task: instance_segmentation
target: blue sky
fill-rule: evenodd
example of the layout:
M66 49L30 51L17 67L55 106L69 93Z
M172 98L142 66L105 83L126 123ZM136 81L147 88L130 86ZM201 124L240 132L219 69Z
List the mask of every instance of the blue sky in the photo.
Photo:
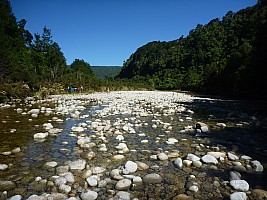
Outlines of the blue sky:
M44 26L51 29L54 41L59 43L69 65L76 58L83 59L91 65L102 65L106 66L119 65L121 66L124 61L141 46L152 41L168 41L177 39L182 35L186 36L191 29L195 28L198 23L205 24L217 17L221 19L227 12L231 10L235 12L243 8L255 5L258 0L154 0L45 0L10 0L14 13L18 20L23 19L27 20L26 28L32 33L41 33Z

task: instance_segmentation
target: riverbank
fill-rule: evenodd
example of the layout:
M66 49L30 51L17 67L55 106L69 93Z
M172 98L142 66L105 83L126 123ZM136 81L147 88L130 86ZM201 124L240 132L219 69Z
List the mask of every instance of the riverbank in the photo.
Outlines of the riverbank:
M172 199L210 199L217 198L222 199L229 198L233 199L244 198L257 199L266 196L266 186L264 182L266 163L267 146L260 146L261 155L254 159L254 154L244 154L239 147L242 141L229 143L228 138L220 138L220 143L215 138L236 127L241 132L260 122L257 116L246 117L248 121L240 121L238 116L228 113L229 117L221 116L221 112L205 113L198 113L198 107L193 106L195 102L216 103L215 99L195 97L182 93L151 91L141 91L127 92L121 91L117 92L70 95L55 95L43 100L36 100L32 98L27 98L23 101L19 100L3 105L1 111L1 122L3 127L0 133L3 140L0 147L0 193L2 198L18 195L16 199L45 199L52 198L73 200L78 199ZM262 177L263 180L258 179L258 184L254 183L250 176ZM251 151L258 146L253 142L254 147L250 145Z

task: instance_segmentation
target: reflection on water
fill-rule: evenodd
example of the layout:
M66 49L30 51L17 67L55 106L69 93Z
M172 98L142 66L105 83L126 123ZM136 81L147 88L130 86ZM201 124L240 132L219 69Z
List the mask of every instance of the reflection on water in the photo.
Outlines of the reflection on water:
M199 99L187 105L195 112L195 116L199 121L203 121L212 126L219 122L226 123L228 128L221 130L214 129L210 137L211 141L215 144L221 144L227 147L228 150L236 152L241 155L247 155L261 162L266 170L267 169L267 103L263 101L227 100L228 99L217 100L205 99L207 100ZM262 173L257 174L248 172L243 174L244 179L248 180L251 186L255 188L263 188L267 189L267 170Z

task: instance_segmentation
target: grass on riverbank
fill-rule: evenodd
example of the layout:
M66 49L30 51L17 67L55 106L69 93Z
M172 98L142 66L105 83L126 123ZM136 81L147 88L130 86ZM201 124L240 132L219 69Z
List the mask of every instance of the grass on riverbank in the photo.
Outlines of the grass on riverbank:
M5 102L11 99L23 99L27 97L32 96L38 99L43 99L50 95L59 94L64 94L69 93L68 87L76 87L78 88L83 87L83 90L78 92L90 93L97 92L121 91L144 90L152 90L152 87L143 82L135 82L128 80L120 79L116 80L112 79L108 79L102 80L98 79L94 79L87 82L72 82L71 84L66 82L54 83L47 83L29 84L21 82L15 83L6 81L0 85L0 103ZM78 93L77 91L73 93Z

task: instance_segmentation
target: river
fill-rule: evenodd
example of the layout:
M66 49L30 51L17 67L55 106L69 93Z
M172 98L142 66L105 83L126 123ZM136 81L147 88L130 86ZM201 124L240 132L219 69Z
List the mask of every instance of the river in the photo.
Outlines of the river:
M22 199L26 199L33 195L40 195L55 193L63 193L65 199L70 197L86 199L83 195L88 191L94 191L92 199L108 199L119 197L119 191L126 191L129 198L148 199L171 199L180 195L185 195L201 199L214 198L223 199L238 191L229 185L229 171L238 171L244 180L249 183L249 191L245 191L248 196L256 189L267 190L267 104L263 102L244 101L209 97L201 97L169 92L114 92L102 94L86 95L71 95L55 96L46 100L38 101L30 98L26 100L14 100L0 108L0 164L3 168L0 172L0 194L7 189L7 193L2 194L2 198L20 195ZM232 153L238 156L238 160L232 161L227 155L216 164L210 164L202 161L201 166L193 165L178 168L173 164L175 159L180 158L188 160L187 156L190 152L200 158L210 151L215 152ZM85 160L87 166L82 169L68 169L74 181L66 181L58 185L56 180L60 177L59 166L68 166L68 161ZM123 171L128 161L147 163L150 169L142 170L135 170L129 175ZM113 169L118 169L122 178L131 180L130 186L122 189L117 186L119 180L110 175ZM252 160L258 160L264 169L262 172L255 172L249 160L240 159L242 155L250 156ZM208 126L209 131L198 135L195 126L197 122L201 122ZM156 174L162 177L161 181L149 182L146 178L146 174ZM41 140L34 138L34 134L49 132L48 136ZM97 176L97 185L92 185L88 178ZM94 173L95 167L104 168L103 172ZM141 177L141 185L134 181L134 177ZM160 153L167 155L167 160L159 158ZM177 139L173 144L168 144L168 139ZM120 143L126 144L127 148L119 148ZM115 155L122 155L122 159L114 159ZM55 166L50 166L48 162L56 162ZM86 170L92 173L84 177ZM194 191L191 186L196 186L198 191ZM47 124L52 127L45 129ZM74 129L80 127L81 131ZM64 188L60 185L69 186Z

